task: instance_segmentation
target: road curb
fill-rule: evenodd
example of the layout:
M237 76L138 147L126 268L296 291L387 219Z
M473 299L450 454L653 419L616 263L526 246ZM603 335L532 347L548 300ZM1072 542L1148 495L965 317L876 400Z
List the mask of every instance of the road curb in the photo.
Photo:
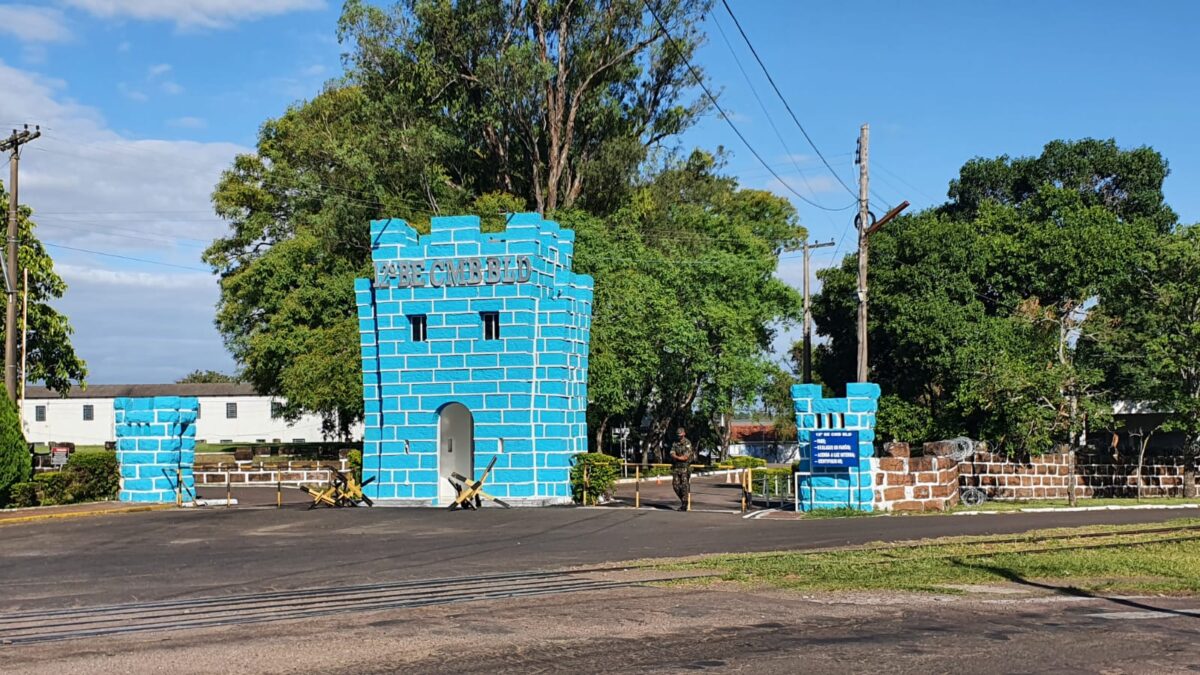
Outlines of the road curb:
M127 507L103 510L90 511L53 512L47 513L33 514L8 518L0 518L0 527L11 524L20 524L44 520L77 518L162 510L176 508L174 504L153 504L149 505L132 505Z

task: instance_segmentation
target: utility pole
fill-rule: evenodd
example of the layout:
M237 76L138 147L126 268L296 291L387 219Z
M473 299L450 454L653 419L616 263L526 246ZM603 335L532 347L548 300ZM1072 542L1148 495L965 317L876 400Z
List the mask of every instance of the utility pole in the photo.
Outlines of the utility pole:
M832 240L824 243L809 244L806 240L803 246L803 341L802 370L803 382L807 384L812 382L811 351L811 329L812 321L810 299L810 251L814 249L832 246L836 244Z
M17 399L17 310L18 299L17 294L18 282L17 278L18 256L18 172L20 152L20 146L41 136L39 126L32 133L27 126L20 132L14 129L10 137L0 142L0 152L11 151L9 194L9 215L7 235L7 260L6 279L7 301L5 331L5 387L9 399L16 403Z
M858 339L857 362L857 382L867 382L869 377L867 320L868 310L868 238L899 214L911 204L906 200L890 210L882 217L877 220L869 220L873 217L868 208L869 180L869 125L863 124L860 130L856 163L859 165L859 211L856 221L859 239L858 256L858 296L859 300L857 334Z
M858 240L858 274L857 293L858 297L857 334L857 382L866 382L868 378L868 351L867 318L868 288L867 281L868 259L868 228L872 225L868 220L870 215L868 198L869 190L869 124L863 124L860 130L857 159L859 167L859 207L857 220Z

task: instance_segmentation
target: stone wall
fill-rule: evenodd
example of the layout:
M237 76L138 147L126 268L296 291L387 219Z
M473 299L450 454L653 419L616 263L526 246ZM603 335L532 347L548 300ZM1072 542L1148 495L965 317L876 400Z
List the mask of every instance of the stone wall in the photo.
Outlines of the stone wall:
M197 464L194 468L195 481L197 485L225 485L227 481L233 486L244 486L248 484L260 484L270 486L280 483L286 486L314 485L328 483L331 474L326 467L333 468L345 473L350 469L347 460L343 459L339 461L293 461L267 464L246 461L238 462L224 462L212 464Z
M981 452L960 464L960 481L962 486L978 486L986 492L990 500L1046 499L1064 499L1069 497L1070 484L1070 453L1052 453L1020 460L997 454ZM1077 497L1132 497L1138 495L1137 461L1114 461L1110 458L1084 455L1077 455L1075 481ZM1143 466L1141 496L1184 496L1185 458L1158 457Z
M848 383L845 398L823 398L821 385L806 384L792 386L792 394L798 430L797 435L799 450L798 506L805 511L818 509L851 508L868 511L874 509L875 468L873 463L875 414L878 408L879 386L871 383ZM857 461L849 468L820 467L813 462L812 445L813 433L822 431L855 431L858 436Z
M194 397L170 397L114 398L115 426L117 441L117 457L120 467L120 486L119 497L120 501L169 503L177 500L180 479L183 485L182 497L189 502L194 492L193 468L198 400Z
M875 508L886 511L944 511L959 503L959 462L946 457L911 457L908 444L901 443L890 443L885 445L886 456L875 460L877 466L875 496Z

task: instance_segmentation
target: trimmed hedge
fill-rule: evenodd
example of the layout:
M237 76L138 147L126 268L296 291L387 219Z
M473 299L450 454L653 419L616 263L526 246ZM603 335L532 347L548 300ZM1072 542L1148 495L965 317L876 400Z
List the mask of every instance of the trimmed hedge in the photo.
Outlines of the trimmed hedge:
M115 453L108 451L78 451L70 456L67 463L61 471L37 473L30 482L22 482L13 486L14 491L10 501L13 506L44 506L113 499L119 490L119 465Z
M39 484L32 482L22 482L11 485L9 491L9 506L16 507L31 507L40 505L38 496Z
M361 484L363 476L363 460L362 451L358 450L350 450L347 454L347 460L349 469L356 480Z
M116 497L119 490L120 481L119 474L119 464L115 452L99 450L101 451L78 451L72 454L64 468L63 472L69 475L70 481L69 491L72 501L90 501L112 499Z
M768 462L764 459L750 456L736 456L731 458L727 463L732 465L735 469L758 468L766 466Z

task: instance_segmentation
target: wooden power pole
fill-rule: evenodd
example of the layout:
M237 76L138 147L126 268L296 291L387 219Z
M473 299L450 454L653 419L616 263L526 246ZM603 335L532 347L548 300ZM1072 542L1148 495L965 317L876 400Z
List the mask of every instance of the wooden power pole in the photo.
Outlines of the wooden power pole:
M869 237L900 214L910 203L906 200L889 211L876 221L869 221L872 217L868 208L869 180L869 125L863 124L860 131L857 162L859 166L859 211L856 221L859 239L858 256L858 296L859 300L857 330L858 343L857 358L857 382L867 382L869 377L867 316L868 316L868 248Z
M806 241L803 245L803 315L803 353L802 357L803 365L802 371L803 383L812 383L811 334L812 320L810 298L810 253L812 249L822 248L835 245L834 241L822 243L811 244Z
M11 151L9 194L9 212L7 234L7 249L6 282L7 300L5 330L5 348L4 357L6 394L16 404L18 394L17 387L17 353L18 263L18 170L21 145L29 142L40 136L40 126L31 132L27 126L20 132L14 129L10 137L0 142L0 152Z
M858 239L858 282L857 286L858 302L857 329L857 382L868 382L868 337L867 332L868 286L867 278L868 264L868 228L873 224L868 221L870 216L868 199L869 189L869 124L863 124L860 130L857 160L859 167L859 205L857 221Z

